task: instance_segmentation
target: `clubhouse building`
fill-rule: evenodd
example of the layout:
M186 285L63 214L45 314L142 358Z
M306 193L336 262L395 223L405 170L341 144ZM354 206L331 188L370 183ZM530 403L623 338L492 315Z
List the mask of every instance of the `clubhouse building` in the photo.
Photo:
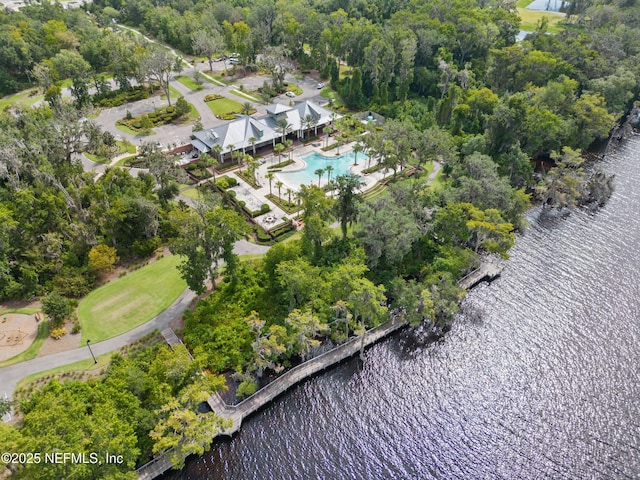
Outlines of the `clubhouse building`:
M258 119L247 115L237 115L235 119L221 126L199 131L193 133L192 147L201 154L212 152L216 155L224 155L240 150L244 153L248 150L253 150L268 145L275 146L277 140L282 140L290 134L295 134L298 139L302 139L307 133L312 131L317 135L317 131L341 116L307 100L297 102L291 106L280 104L272 104L266 107L267 115Z

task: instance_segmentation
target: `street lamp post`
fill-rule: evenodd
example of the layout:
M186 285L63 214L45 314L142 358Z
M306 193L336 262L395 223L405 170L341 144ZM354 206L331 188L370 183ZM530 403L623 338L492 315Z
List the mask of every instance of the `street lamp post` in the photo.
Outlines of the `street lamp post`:
M90 346L90 342L89 338L86 342L88 348L90 352L92 357L94 360L94 364L96 364L98 363L96 358L92 351L91 347Z

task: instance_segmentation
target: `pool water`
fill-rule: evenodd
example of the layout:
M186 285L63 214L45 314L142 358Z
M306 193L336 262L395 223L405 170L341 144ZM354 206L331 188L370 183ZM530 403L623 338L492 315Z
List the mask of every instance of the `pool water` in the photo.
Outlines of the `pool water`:
M301 158L306 164L305 168L297 171L289 172L278 172L276 175L281 181L289 186L297 189L304 184L318 183L318 175L314 172L319 169L326 169L327 166L332 166L331 176L332 180L341 175L346 175L350 173L350 168L354 162L354 153L351 151L338 156L325 156L314 152ZM360 152L357 157L358 163L368 160L367 154ZM326 183L327 176L326 172L322 174L322 184Z
M565 0L534 0L528 5L524 8L531 10L560 12L564 7L567 7L569 2Z

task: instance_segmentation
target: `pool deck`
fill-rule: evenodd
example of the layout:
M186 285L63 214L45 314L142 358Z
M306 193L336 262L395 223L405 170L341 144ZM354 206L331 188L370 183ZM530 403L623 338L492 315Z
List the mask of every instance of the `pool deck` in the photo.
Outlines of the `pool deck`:
M294 216L286 213L266 198L269 193L269 182L266 175L270 172L268 168L290 157L295 163L280 170L282 172L290 172L300 170L306 167L306 163L301 158L311 153L317 153L326 157L336 156L337 150L335 149L325 152L320 148L324 143L323 139L316 143L296 148L291 154L284 154L280 161L276 154L264 158L265 162L256 169L256 178L261 188L255 189L249 185L240 177L233 172L225 174L238 180L238 186L233 188L236 193L236 199L245 201L250 208L257 209L265 203L271 207L271 211L254 219L258 224L267 229L271 228ZM359 164L350 167L350 172L360 176L365 184L362 188L363 192L371 188L385 176L382 170L362 177L361 173L367 166L364 153L359 153ZM298 192L298 185L288 184L282 179L284 185L280 192L283 199L288 200L287 189ZM339 151L341 156L353 150L354 142L340 147ZM273 175L271 191L274 195L278 195L276 184L280 179ZM328 181L326 175L322 175L320 186L326 185ZM314 185L318 185L318 181L314 181Z

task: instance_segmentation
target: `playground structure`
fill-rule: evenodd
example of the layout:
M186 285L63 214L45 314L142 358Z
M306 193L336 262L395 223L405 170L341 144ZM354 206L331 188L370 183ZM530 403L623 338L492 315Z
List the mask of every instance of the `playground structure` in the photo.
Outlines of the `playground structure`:
M9 346L22 345L24 340L28 335L28 334L19 329L17 330L0 330L0 346Z
M33 342L37 335L38 326L42 317L42 314L35 316L32 314L10 313L0 314L0 362L13 357L26 350Z

